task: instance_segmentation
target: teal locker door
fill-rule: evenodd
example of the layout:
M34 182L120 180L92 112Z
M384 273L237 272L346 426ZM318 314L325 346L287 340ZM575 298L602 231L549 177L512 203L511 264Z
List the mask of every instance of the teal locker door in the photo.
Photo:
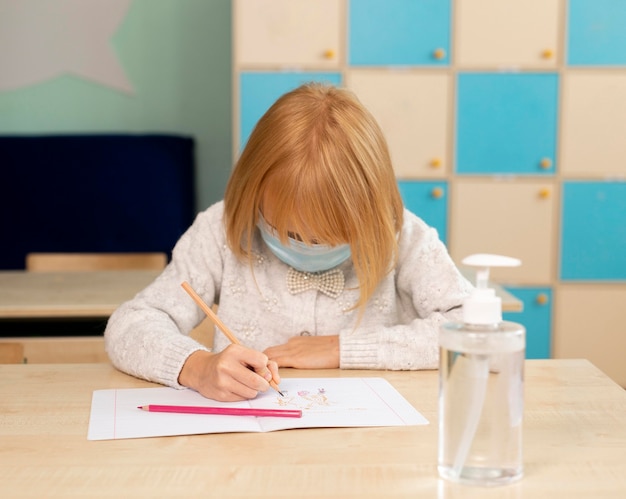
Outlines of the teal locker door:
M249 136L257 122L278 98L285 93L296 88L302 84L313 81L325 82L339 86L342 80L339 73L282 72L243 72L240 76L240 128L239 137L240 151L245 145Z
M597 66L626 65L626 0L569 0L568 20L567 61L568 65L586 65Z
M594 182L570 181L563 184L562 204L560 277L564 280L580 280L615 281L626 280L626 182Z
M349 2L348 26L348 64L355 66L432 65L444 66L449 64L450 36L450 0L357 0Z
M552 175L555 169L558 93L558 75L550 73L507 74L499 73L462 73L458 75L457 102L456 146L457 150L456 172L460 174L509 174Z
M511 287L507 286L506 290L523 302L523 312L503 312L503 319L509 321L520 323L526 328L526 359L545 359L551 357L552 301L552 292L550 288L537 288Z
M447 234L447 184L444 182L402 181L398 181L399 190L406 208L424 220L427 224L436 229L441 240L446 244Z

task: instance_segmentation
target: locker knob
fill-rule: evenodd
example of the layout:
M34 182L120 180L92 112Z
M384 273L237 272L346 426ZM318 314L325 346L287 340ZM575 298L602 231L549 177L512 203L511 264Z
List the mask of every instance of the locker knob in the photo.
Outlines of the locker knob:
M542 51L542 57L545 59L552 59L554 56L554 51L551 49L546 49Z
M326 49L323 54L325 59L334 59L335 57L335 51L331 49Z
M540 167L543 169L548 169L552 167L552 161L551 159L546 157L547 158L542 158L542 160L540 162Z
M438 48L434 50L433 55L434 58L440 60L444 59L446 56L446 50L442 48Z
M543 199L547 199L550 198L551 194L551 190L547 187L544 187L539 190L539 197Z
M536 298L536 303L540 305L544 305L548 303L549 299L547 294L545 293L539 293Z
M443 162L441 158L435 157L430 162L430 166L434 168L439 168L441 167Z
M435 199L439 199L443 197L444 193L443 189L440 187L434 187L431 192L431 196Z

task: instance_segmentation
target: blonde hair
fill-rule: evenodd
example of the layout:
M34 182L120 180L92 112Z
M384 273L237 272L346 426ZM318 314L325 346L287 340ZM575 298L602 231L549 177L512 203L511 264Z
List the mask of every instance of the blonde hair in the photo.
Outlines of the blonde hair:
M315 240L329 245L350 244L352 260L359 283L360 297L355 307L363 309L382 278L393 269L397 260L397 237L402 225L403 204L398 189L386 141L380 127L351 91L317 83L309 83L285 94L277 100L258 122L236 164L227 186L224 201L227 240L233 252L240 257L250 256L253 236L264 198L274 199L271 223L283 243L288 240L288 231L297 232L308 245Z

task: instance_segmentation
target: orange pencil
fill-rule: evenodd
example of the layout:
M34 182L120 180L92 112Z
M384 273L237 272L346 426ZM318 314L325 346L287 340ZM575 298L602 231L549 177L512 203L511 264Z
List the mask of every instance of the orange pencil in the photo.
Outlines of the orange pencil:
M181 285L190 296L194 300L210 319L226 336L232 344L241 344L235 336L213 311L201 298L189 284L185 280ZM284 396L280 390L276 382L273 379L269 381L270 386L282 396Z

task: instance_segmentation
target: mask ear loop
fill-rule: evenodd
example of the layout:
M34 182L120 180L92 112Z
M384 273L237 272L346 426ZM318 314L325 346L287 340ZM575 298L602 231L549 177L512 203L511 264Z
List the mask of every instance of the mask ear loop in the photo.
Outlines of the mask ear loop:
M259 211L259 222L257 225L261 224L265 230L269 232L275 237L277 237L277 232L276 228L267 222L267 221L263 215L263 214L260 208Z
M260 258L263 262L263 257L259 254L254 256L251 249L249 263L250 269L255 286L258 292L263 298L267 300L267 298L264 294L262 289L257 280L256 275L254 269L255 265L254 262ZM256 225L257 227L255 231L262 231L261 224L267 231L275 232L275 230L265 219L262 212L261 208L259 206L258 213L259 219Z

